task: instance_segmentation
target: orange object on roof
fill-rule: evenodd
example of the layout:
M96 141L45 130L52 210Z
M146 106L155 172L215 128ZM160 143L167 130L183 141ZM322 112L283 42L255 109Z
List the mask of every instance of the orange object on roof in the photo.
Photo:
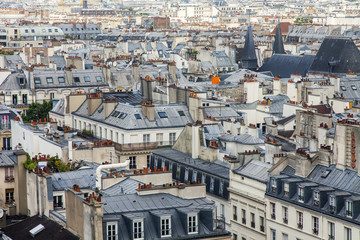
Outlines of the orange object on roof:
M212 80L212 84L219 84L220 82L220 78L218 77L214 77L213 75Z

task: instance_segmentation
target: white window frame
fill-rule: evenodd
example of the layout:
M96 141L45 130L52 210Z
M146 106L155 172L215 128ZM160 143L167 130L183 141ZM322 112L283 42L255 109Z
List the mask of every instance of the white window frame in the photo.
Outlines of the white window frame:
M330 237L334 237L332 239L335 239L335 223L329 221L328 224L328 231L329 239L331 239Z
M143 219L135 219L137 220L133 220L133 239L137 239L139 240L144 239L144 223ZM140 223L140 227L138 226Z
M111 222L107 222L106 225L106 240L117 240L118 238L118 226L117 222L113 221ZM109 234L109 227L114 227L115 233L115 235L113 235L112 232L110 236ZM113 230L114 229L110 229L111 233Z
M186 183L188 181L189 169L187 168L185 168L184 177L184 182Z
M214 192L215 178L214 177L210 177L210 192Z
M347 201L349 200L345 201L345 215L348 217L352 217L353 215L353 202L351 201ZM351 214L348 214L349 213Z
M345 240L352 240L352 229L348 227L346 227L344 228L345 236Z
M195 212L195 214L188 214L187 217L187 228L188 234L197 234L198 232L198 216ZM195 228L195 232L194 230Z
M304 201L304 188L302 187L298 187L298 201L303 203Z
M167 217L161 217L160 221L160 225L161 229L160 228L161 237L170 237L172 236L171 221L171 217L169 216L165 216ZM166 234L166 231L168 231L168 234ZM168 221L167 223L165 222ZM164 233L165 231L165 235Z

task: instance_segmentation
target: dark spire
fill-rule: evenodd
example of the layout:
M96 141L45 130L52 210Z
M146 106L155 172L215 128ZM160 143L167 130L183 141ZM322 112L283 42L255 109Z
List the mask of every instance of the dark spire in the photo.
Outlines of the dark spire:
M242 64L242 68L253 70L256 70L258 66L257 63L257 57L255 51L255 46L253 36L252 28L250 24L249 24L246 36L244 49L242 58L241 59Z
M281 29L280 22L278 22L276 31L275 40L273 44L273 54L286 54L285 50L284 49L284 45L283 43Z

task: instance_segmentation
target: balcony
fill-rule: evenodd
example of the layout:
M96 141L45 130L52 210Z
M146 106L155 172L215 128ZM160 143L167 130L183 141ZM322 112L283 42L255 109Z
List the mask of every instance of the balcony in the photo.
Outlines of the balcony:
M298 223L298 229L303 229L303 224L302 223Z
M114 143L115 147L116 150L121 151L129 151L146 150L150 149L167 148L171 147L174 143L175 142L167 142L161 141L163 142L152 142L134 143L122 144Z
M14 180L14 176L6 176L5 178L5 182L13 182Z

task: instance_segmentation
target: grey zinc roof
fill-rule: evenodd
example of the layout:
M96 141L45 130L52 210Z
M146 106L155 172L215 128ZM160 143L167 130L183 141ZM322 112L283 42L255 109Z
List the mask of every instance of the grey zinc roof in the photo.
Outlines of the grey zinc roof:
M229 168L230 167L214 163L197 158L195 159L191 157L191 156L177 150L173 149L168 149L164 150L156 151L152 153L155 157L157 155L165 158L170 159L173 161L178 162L184 165L189 165L189 167L217 176L224 179L229 179Z
M54 191L61 191L72 188L74 184L76 184L82 189L89 188L91 189L95 187L96 177L95 178L95 173L96 169L82 169L74 171L65 172L57 173L53 173L51 176L53 188Z
M334 165L329 166L331 167L326 167L322 165L317 165L309 175L307 178L312 181L317 183L345 191L351 192L353 193L360 194L360 176L358 176L357 172L352 170L347 169L343 170L339 169ZM321 177L325 171L330 171L327 177Z
M110 214L119 213L123 214L127 213L147 211L168 209L177 208L183 208L192 206L195 208L201 205L205 204L212 205L212 201L205 198L193 199L194 200L186 199L182 199L178 197L169 194L161 193L159 194L143 195L131 194L111 196L103 196L102 201L104 204L104 214Z
M233 118L238 119L242 117L232 108L230 107L220 107L214 106L216 107L205 107L204 109L206 116L209 116L214 117L217 119L226 119Z
M153 128L176 127L184 127L188 123L193 122L186 105L177 104L161 105L155 105L155 121L149 121L147 117L143 114L141 106L134 106L127 104L118 103L114 110L126 114L126 116L122 118L116 117L111 114L105 119L104 118L103 104L101 104L95 112L90 116L88 116L87 101L85 101L74 114L80 116L84 117L107 124L124 129L146 129ZM159 116L159 112L165 112L168 118L162 118ZM183 111L185 116L180 116L178 111ZM134 114L139 114L142 119L137 119Z
M225 130L220 123L216 124L206 125L203 126L205 138L206 140L213 141L218 139L218 137L226 133Z
M258 160L253 159L248 162L244 165L232 171L234 172L234 173L251 178L265 183L269 180L269 175L268 171L271 167L272 165L268 163L262 162Z
M24 78L26 82L25 84L25 88L29 88L28 82L26 76L22 73L14 73L9 75L8 75L5 80L1 83L0 88L1 91L7 91L16 90L20 90L21 88L19 82L17 78L20 77Z
M60 115L64 116L65 114L65 99L63 98L61 98L54 107L51 111L52 112L57 114Z
M226 134L218 138L220 139L220 140L228 142L236 142L241 144L250 145L264 144L264 141L261 139L248 134L234 135L230 134Z
M17 162L15 161L11 158L10 159L10 155L13 155L13 151L1 151L0 154L0 167L10 167L14 166L14 162Z
M216 66L219 67L233 67L233 65L230 59L226 54L224 51L215 51L211 53L216 57Z
M135 180L129 177L128 178L107 188L102 190L101 193L104 196L111 196L125 194L133 194L137 192L136 189L138 188L138 184L142 183L142 182Z

